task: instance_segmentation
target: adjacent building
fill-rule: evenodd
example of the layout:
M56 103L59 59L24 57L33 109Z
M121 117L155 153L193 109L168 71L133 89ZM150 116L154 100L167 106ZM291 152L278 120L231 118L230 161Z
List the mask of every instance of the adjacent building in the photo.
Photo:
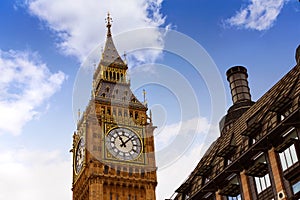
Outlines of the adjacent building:
M226 116L220 121L220 135L211 145L187 179L176 191L175 200L253 200L300 200L300 144L299 140L300 136L300 45L296 52L296 66L292 69L256 102L252 102L247 79L248 75L245 67L237 66L230 68L227 72L227 78L229 82L231 90L233 104L229 109Z

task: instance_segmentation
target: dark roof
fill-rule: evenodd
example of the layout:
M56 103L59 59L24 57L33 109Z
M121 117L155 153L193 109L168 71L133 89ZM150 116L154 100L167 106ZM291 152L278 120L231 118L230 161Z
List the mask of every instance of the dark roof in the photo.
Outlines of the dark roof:
M215 140L206 152L194 170L183 184L189 184L191 189L193 180L197 179L197 184L202 182L198 180L205 177L205 178L214 179L224 168L224 160L222 156L226 155L226 153L232 150L228 146L234 147L234 156L237 160L249 147L247 137L245 137L245 132L254 130L259 127L262 136L276 127L276 123L271 120L276 116L278 112L288 106L291 113L295 112L299 112L300 108L300 65L299 63L291 70L243 114L234 122L232 123L231 127ZM211 169L208 174L200 176L197 172L202 170L209 165ZM201 187L198 187L197 191L201 191ZM194 177L198 175L198 177Z
M100 64L104 65L105 66L110 66L113 64L117 67L127 69L127 65L125 63L121 58L114 44L111 34L107 36L104 50L102 54L102 58L100 62Z

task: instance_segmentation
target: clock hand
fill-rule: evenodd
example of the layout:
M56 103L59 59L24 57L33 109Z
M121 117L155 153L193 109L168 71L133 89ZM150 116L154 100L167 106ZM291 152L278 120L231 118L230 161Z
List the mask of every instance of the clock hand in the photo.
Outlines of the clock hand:
M134 136L135 135L132 136L126 140L122 145L121 143L121 148L122 146L126 147L126 143L131 140Z
M126 143L125 143L120 135L119 134L119 138L122 144L119 146L122 147L122 146L126 147Z

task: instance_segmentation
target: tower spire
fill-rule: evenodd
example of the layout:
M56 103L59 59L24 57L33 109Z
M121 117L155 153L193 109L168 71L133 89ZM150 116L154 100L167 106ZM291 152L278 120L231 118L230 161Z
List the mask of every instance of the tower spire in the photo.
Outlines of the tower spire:
M111 19L110 14L108 11L106 21L106 26L108 30L107 32L107 36L110 37L111 37L111 27L112 17Z

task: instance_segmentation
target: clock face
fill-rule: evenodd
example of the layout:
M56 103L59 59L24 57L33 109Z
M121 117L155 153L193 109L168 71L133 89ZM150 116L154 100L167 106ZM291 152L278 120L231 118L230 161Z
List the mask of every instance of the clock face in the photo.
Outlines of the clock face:
M78 174L81 170L83 166L85 154L85 143L83 138L81 138L77 145L75 159L75 173Z
M107 134L106 139L106 147L109 152L115 157L121 160L133 160L137 158L138 158L142 151L142 144L140 139L138 135L132 131L128 129L124 128L117 128L112 130Z

